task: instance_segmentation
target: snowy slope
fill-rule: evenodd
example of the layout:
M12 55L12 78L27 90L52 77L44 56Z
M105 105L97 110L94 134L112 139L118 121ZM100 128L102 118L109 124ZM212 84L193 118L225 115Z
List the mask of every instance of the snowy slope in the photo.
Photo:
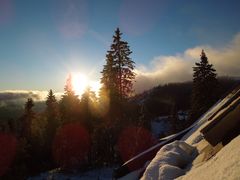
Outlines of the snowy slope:
M199 152L208 144L203 138L200 132L201 129L209 124L212 117L216 116L226 109L231 101L236 97L237 93L239 97L240 88L239 90L235 92L230 94L226 97L218 102L196 121L192 126L187 129L191 129L180 141L176 141L170 144L163 146L159 151L155 157L148 166L141 180L150 179L157 179L161 180L170 179L174 179L180 176L179 179L195 179L200 180L209 179L240 179L240 139L240 135L234 139L227 145L222 148L214 157L210 157L209 160L201 161L197 163L192 163L190 156L194 159L197 159L197 154L192 153L194 148ZM181 148L179 144L184 144L189 148L187 149L192 149L192 152L184 150L184 148ZM185 165L180 163L185 162ZM178 151L180 147L181 151ZM169 151L165 151L166 148ZM170 146L172 148L167 148Z
M227 145L223 147L219 153L208 161L197 167L193 167L186 175L178 178L180 180L193 180L191 179L198 180L209 180L207 179L216 180L224 180L222 179L231 180L236 180L240 179L240 135L234 139Z

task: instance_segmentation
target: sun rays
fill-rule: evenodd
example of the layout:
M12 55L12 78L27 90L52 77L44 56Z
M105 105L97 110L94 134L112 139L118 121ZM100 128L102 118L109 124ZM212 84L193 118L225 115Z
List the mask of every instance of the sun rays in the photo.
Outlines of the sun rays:
M99 91L101 87L101 85L99 81L94 81L89 79L87 75L79 72L75 73L71 73L72 77L72 83L73 89L76 94L80 96L84 93L87 88L91 88L89 89L94 92L96 95L97 97L99 92Z

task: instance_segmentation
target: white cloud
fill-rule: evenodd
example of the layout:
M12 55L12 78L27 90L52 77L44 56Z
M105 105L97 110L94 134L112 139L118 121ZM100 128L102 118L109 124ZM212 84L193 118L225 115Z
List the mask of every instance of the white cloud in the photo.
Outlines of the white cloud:
M199 46L185 50L184 53L173 56L158 56L153 59L148 67L143 65L137 68L136 72L137 74L135 88L136 93L138 93L153 87L157 85L166 83L175 82L179 82L188 81L192 79L192 68L196 62L200 60L200 54L202 49L204 49L207 55L209 62L214 65L214 67L217 71L218 75L223 76L240 76L240 32L233 38L234 39L223 47L219 48L215 48L207 45Z
M39 91L17 90L6 90L4 91L0 91L0 107L10 103L17 104L21 104L27 101L28 98L32 98L35 102L38 101L45 101L47 97L48 93L48 91ZM61 99L60 98L63 93L54 93L57 99Z

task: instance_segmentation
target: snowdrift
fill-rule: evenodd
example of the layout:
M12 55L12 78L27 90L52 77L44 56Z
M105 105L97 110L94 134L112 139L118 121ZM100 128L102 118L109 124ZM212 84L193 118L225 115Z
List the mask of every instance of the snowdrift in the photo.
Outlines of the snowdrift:
M160 180L173 179L180 176L184 174L185 172L183 169L188 163L192 161L192 155L195 149L195 148L182 141L175 141L162 147L155 157L148 166L141 180L156 179Z

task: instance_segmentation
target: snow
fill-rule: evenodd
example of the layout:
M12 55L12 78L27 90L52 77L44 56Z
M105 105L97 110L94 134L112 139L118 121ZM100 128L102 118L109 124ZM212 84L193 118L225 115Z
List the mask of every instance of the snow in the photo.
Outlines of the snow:
M226 97L218 102L204 114L192 125L188 128L183 131L191 130L182 137L181 141L176 141L172 143L166 145L161 148L155 157L150 163L143 175L142 180L149 179L173 179L177 178L180 180L192 180L190 179L198 180L213 179L211 180L224 179L240 179L240 147L240 135L236 138L232 140L229 144L225 146L213 157L206 161L196 163L192 162L193 158L196 154L192 152L200 151L207 143L200 132L200 130L206 126L211 122L210 120L213 116L217 116L222 113L225 109L229 108L229 102L237 97L235 96L240 92L240 88L237 92L231 93ZM176 134L169 137L165 138L168 142L182 132Z
M161 116L159 117L155 120L154 119L151 123L151 129L152 133L154 136L154 137L158 138L161 134L165 134L168 130L169 132L170 126L167 120L166 122L166 119L168 119L168 116Z
M192 159L192 155L194 151L195 148L182 141L175 141L162 147L155 157L148 166L141 180L156 179L162 180L169 179L173 179L179 176L184 174L186 172L181 168L184 168Z
M181 110L177 112L178 119L181 121L186 120L188 117L188 112L187 111L183 111Z
M140 169L135 171L134 171L121 178L117 179L120 180L138 180L139 174L144 170Z
M204 127L207 126L210 121L208 121L211 116L219 112L224 105L226 103L227 103L234 94L232 96L228 96L221 100L220 100L205 113L193 124L194 127L181 139L191 145L198 143L202 138L202 134L201 136L200 130Z
M209 124L212 121L208 121L211 116L220 114L222 110L223 112L225 108L228 108L224 106L234 98L236 94L239 94L240 90L240 89L235 92L230 94L221 100L220 100L214 105L204 114L193 124L194 127L181 139L191 145L198 143L202 138L200 132L201 129Z
M240 151L240 135L234 139L227 145L222 148L220 152L216 154L216 156L199 166L192 169L184 176L177 178L180 180L193 180L191 179L200 180L210 179L213 180L226 179L231 180L236 179L234 180L240 179L240 155L239 157Z
M28 180L36 180L49 179L66 180L97 180L95 179L102 180L107 180L112 179L112 176L113 168L101 168L99 169L95 169L87 172L81 173L74 173L68 174L60 172L58 169L51 171L43 173L38 176L28 178Z

